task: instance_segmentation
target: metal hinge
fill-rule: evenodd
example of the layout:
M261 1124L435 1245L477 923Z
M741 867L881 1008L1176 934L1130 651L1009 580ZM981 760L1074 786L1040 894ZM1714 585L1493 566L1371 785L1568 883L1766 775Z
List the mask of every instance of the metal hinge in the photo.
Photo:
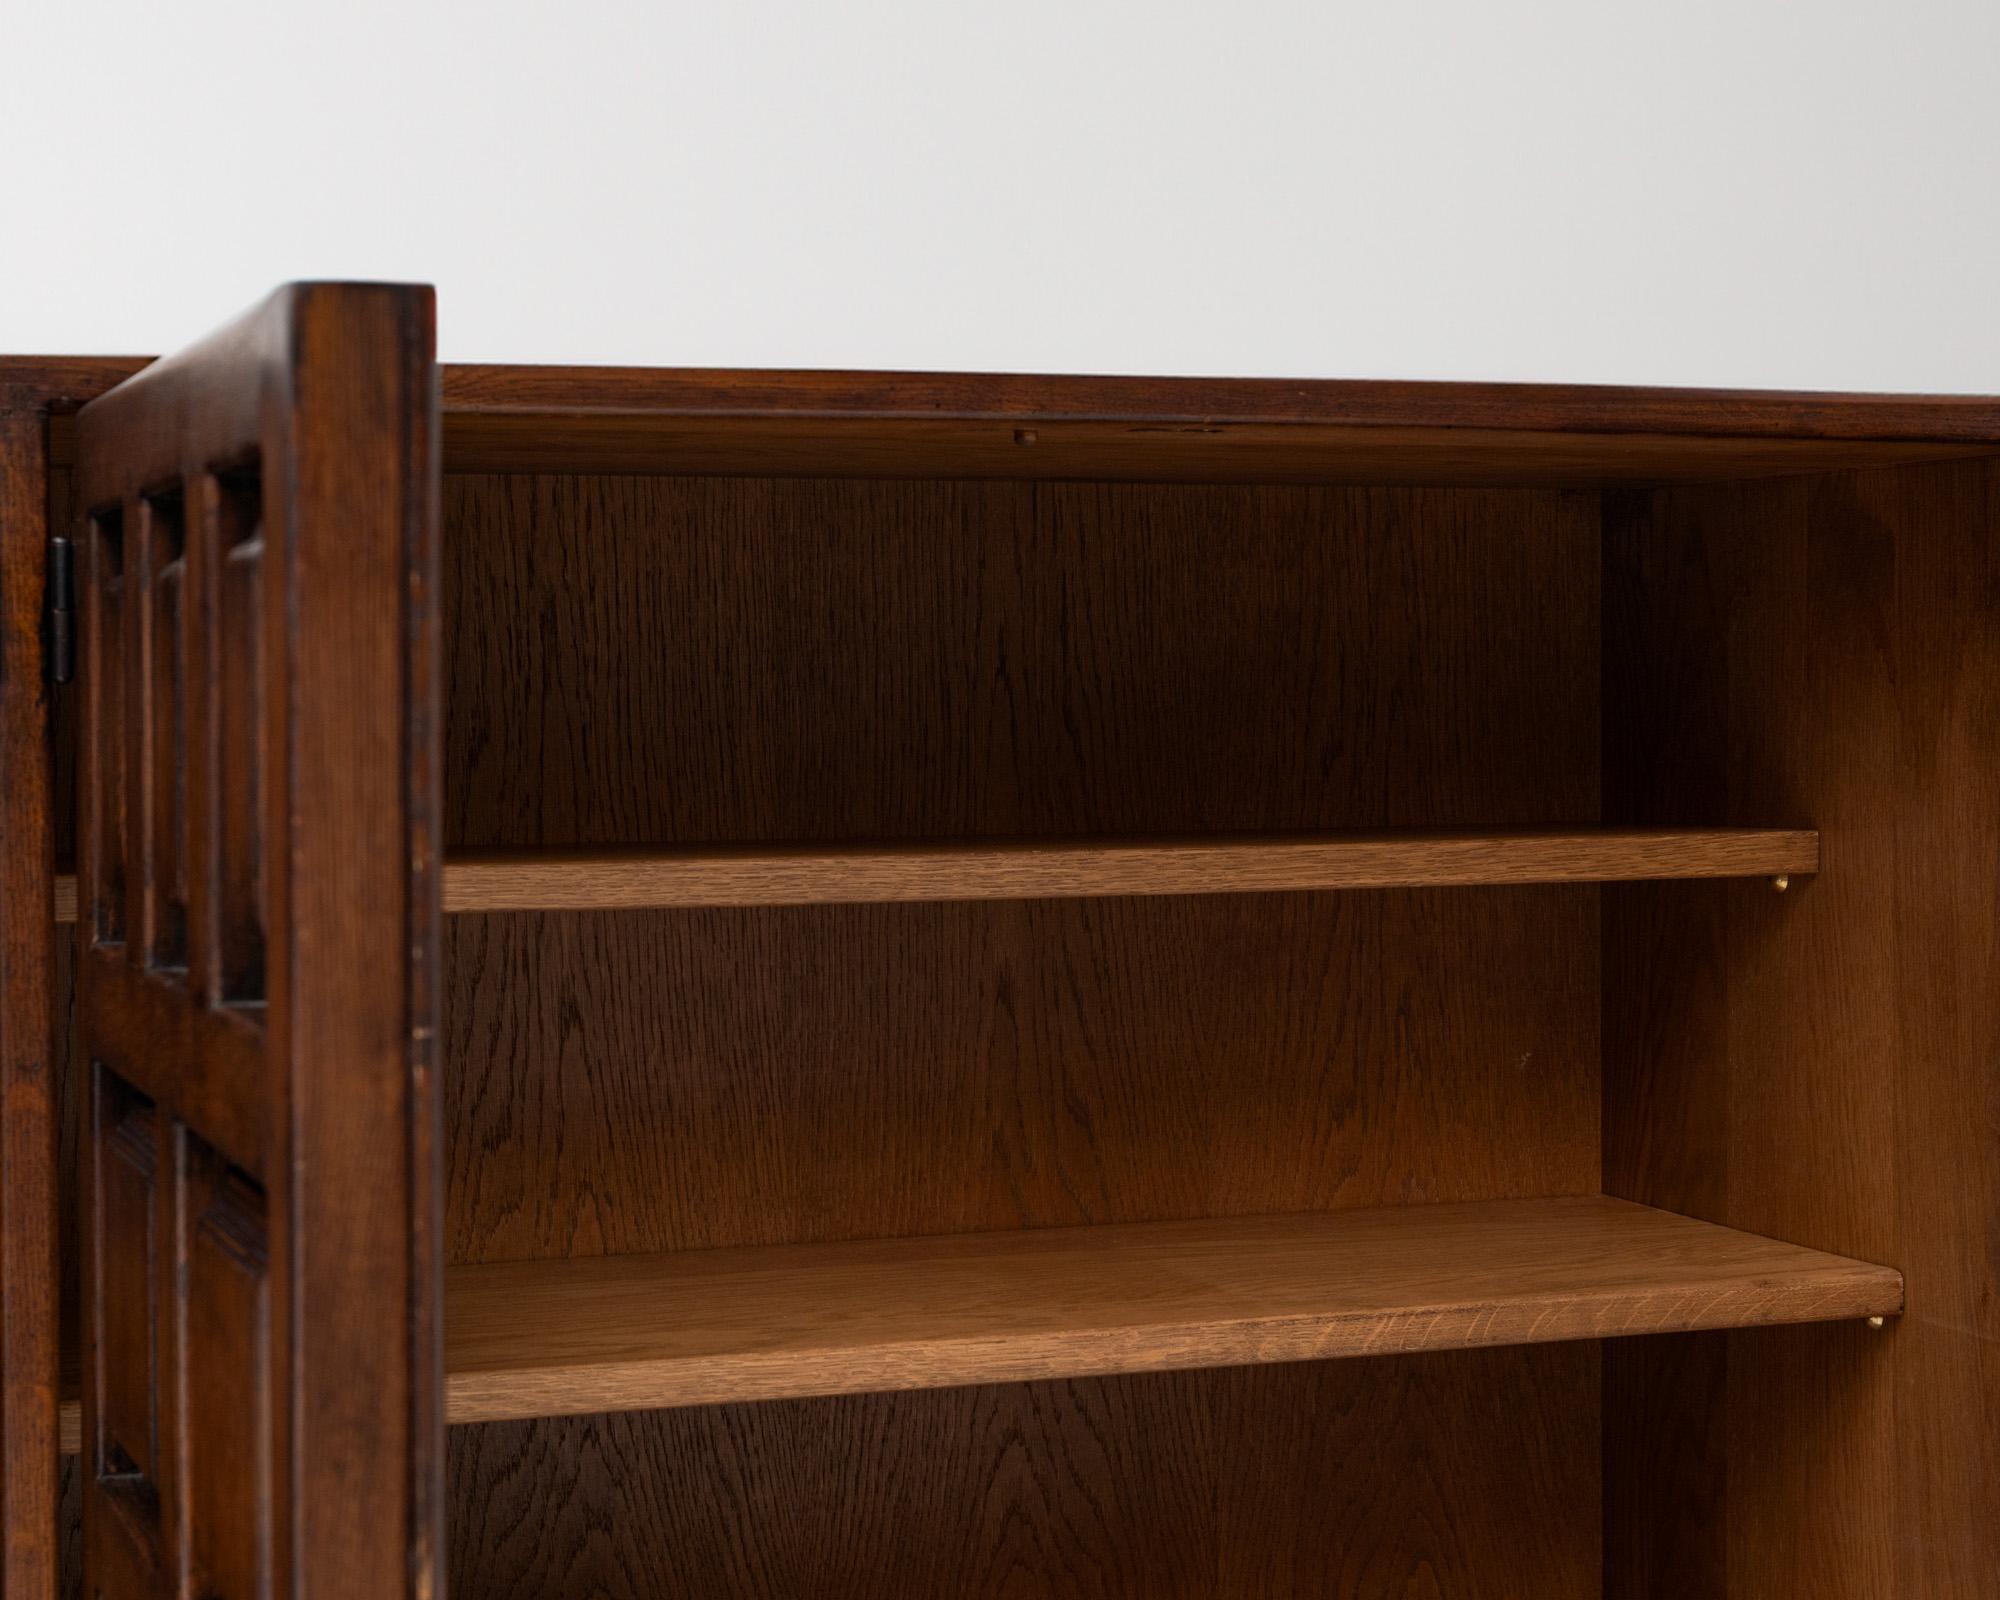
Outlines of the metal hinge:
M73 543L68 537L56 536L49 539L46 581L46 641L48 673L52 682L59 685L71 682L75 667L75 588Z

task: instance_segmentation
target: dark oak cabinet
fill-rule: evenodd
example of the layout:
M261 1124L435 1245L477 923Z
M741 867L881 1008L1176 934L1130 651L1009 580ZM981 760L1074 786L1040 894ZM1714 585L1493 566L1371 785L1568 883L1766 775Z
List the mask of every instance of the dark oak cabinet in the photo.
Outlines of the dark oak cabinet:
M437 366L428 289L310 283L165 361L0 360L0 1568L6 1600L1005 1596L1758 1600L2000 1594L2000 400L1506 386Z

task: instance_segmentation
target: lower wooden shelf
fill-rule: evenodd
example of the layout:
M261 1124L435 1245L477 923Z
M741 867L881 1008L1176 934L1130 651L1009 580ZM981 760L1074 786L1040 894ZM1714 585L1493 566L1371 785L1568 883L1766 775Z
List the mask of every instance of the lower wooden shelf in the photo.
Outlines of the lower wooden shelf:
M1607 1197L1581 1197L478 1266L451 1273L445 1302L449 1415L461 1421L1336 1357L1845 1318L1898 1312L1903 1301L1900 1273Z
M1904 1293L1899 1272L1611 1198L1593 1196L519 1263L451 1268L445 1292L447 1415L453 1423L1057 1377L1234 1365L1841 1319L1899 1313ZM77 1442L72 1409L64 1444Z

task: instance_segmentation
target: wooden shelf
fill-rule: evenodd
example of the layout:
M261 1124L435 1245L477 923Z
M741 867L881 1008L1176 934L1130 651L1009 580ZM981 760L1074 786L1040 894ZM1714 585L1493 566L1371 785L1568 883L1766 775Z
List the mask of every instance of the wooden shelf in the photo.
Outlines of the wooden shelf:
M1609 1198L1583 1197L817 1245L499 1264L457 1269L447 1276L446 1329L449 1414L455 1422L1428 1350L1859 1317L1901 1310L1899 1273Z
M1608 1197L1579 1197L585 1259L529 1261L454 1268L445 1277L447 1410L452 1424L567 1414L1808 1322L1900 1313L1901 1273ZM63 1451L79 1448L78 1409L68 1400L60 1416Z
M1127 840L1046 840L858 845L783 845L462 855L445 865L443 901L447 913L1091 897L1809 875L1819 870L1819 838L1812 830L1591 828L1473 832L1420 831ZM64 875L56 885L58 919L75 920L75 879Z
M1900 1273L1602 1196L836 1244L503 1264L451 1269L445 1285L449 1419L452 1424L626 1409L1806 1322L1900 1313L1903 1295ZM80 1406L66 1397L58 1421L63 1454L81 1450Z

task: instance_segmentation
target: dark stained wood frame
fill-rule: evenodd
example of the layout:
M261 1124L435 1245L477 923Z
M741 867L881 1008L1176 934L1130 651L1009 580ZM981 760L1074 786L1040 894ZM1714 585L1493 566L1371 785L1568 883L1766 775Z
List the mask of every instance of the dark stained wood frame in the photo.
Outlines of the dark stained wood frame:
M1152 477L1180 480L1613 484L1714 480L1960 456L2000 439L2000 404L1989 397L1451 383L444 365L441 369L445 469L873 473L895 476ZM51 415L50 456L59 465L74 457L71 410L146 364L144 359L0 359L0 386L38 395Z
M436 420L431 292L390 286L299 286L87 408L80 419L76 499L83 515L85 628L79 1017L92 1072L82 1187L85 1585L104 1596L196 1592L429 1595L436 1590L442 1418L437 1317L435 1103L437 776L435 657ZM258 795L263 814L227 819L225 796ZM229 494L246 494L245 525L230 525ZM252 950L247 977L232 972L231 948ZM170 504L185 542L165 545ZM121 553L99 525L119 516Z
M56 1585L57 1218L57 1122L52 1067L54 929L50 690L43 666L42 620L47 496L43 418L0 387L0 1594L44 1600Z
M1293 380L701 368L630 368L442 363L443 409L460 414L718 413L736 416L817 416L832 420L951 418L1027 421L1067 418L1153 423L1308 423L1546 432L1657 433L1693 436L1985 443L2000 441L2000 399L1991 396L1589 385L1299 379ZM15 357L0 357L0 394L12 408L66 416L151 363L154 357Z

